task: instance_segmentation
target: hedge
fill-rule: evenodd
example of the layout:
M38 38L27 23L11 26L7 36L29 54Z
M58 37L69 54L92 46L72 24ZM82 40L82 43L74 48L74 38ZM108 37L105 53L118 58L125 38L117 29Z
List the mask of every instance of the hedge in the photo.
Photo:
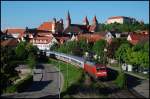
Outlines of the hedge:
M32 75L28 75L27 77L20 81L18 83L8 87L2 92L6 93L10 93L17 92L21 92L25 90L23 89L26 89L33 81L33 76Z

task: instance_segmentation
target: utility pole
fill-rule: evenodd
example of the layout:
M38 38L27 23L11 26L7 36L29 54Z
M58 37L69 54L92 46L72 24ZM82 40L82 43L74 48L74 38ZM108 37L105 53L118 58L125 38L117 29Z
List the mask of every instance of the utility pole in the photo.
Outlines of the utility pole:
M58 85L59 89L58 87L59 91L59 99L60 99L60 62L58 60L59 70L59 76L58 74L59 82L59 87Z

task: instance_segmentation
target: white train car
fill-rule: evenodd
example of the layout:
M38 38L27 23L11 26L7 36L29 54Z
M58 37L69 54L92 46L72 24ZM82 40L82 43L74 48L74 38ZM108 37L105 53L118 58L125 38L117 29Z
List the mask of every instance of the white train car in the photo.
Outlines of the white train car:
M45 55L49 56L54 55L56 59L58 59L72 64L75 65L79 66L80 68L84 68L84 60L85 62L84 58L79 57L65 54L63 53L55 52L49 51L45 53L47 54Z

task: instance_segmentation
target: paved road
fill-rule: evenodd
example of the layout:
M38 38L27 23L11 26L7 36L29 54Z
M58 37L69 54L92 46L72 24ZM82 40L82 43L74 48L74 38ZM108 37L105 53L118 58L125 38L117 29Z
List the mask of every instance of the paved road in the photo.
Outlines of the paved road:
M35 70L33 78L34 80L31 86L29 86L29 88L24 91L26 92L12 94L8 95L3 95L5 96L13 98L48 98L59 97L59 81L61 82L60 85L60 90L62 89L63 81L63 77L61 73L59 77L59 73L57 69L53 66L49 64L39 64L38 68ZM60 81L59 79L60 76Z

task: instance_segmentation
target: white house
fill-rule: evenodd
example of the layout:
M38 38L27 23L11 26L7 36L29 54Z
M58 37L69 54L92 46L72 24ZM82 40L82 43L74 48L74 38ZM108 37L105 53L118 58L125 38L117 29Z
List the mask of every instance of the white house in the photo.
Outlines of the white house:
M133 23L137 21L135 20L137 19L128 17L122 16L112 16L114 17L109 17L106 22L106 24L117 23L123 24L124 23Z
M33 46L34 45L36 45L39 49L40 50L50 50L50 48L54 43L58 43L56 39L53 37L48 37L44 36L46 37L36 37L32 39Z

